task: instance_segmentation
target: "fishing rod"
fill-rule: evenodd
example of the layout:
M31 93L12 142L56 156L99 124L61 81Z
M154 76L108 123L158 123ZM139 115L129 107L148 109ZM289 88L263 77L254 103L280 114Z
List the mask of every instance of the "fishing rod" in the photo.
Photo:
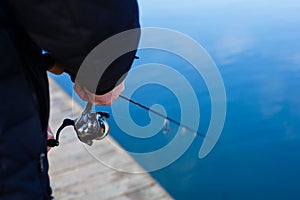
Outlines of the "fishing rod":
M73 126L78 138L82 142L87 144L91 146L93 144L93 140L101 140L107 136L110 128L108 123L105 119L109 118L109 113L105 112L92 112L92 104L88 103L85 109L80 117L74 120L68 118L64 120L62 124L57 131L56 137L47 141L47 146L52 147L59 146L59 140L60 134L63 129L68 126ZM175 124L192 132L197 136L206 137L196 130L186 125L181 123L176 120L161 113L148 107L129 98L121 95L119 97L137 106L155 114L161 117L165 120L163 125L166 126L168 121L172 122ZM171 127L166 127L167 130L164 130L164 133L167 133Z
M161 113L146 106L125 96L121 95L119 95L119 97L139 107L155 114L173 123L194 133L198 136L204 137L204 135L197 130L194 129L186 125L181 123L176 120Z

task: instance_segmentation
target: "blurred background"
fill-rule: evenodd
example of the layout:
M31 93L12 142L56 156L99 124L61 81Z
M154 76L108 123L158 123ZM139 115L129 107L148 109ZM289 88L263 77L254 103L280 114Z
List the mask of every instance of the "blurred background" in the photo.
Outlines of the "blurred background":
M170 165L159 170L149 173L174 199L300 199L300 95L298 91L300 87L300 1L292 0L281 1L235 0L222 1L218 0L205 1L189 0L184 1L166 0L162 1L156 0L139 0L141 25L145 27L158 27L171 29L182 33L192 38L205 48L218 67L225 85L227 100L227 111L225 124L220 139L210 154L203 159L199 159L198 154L203 141L203 137L196 137L192 144L182 156ZM196 73L192 65L185 60L171 53L150 49L137 52L140 59L135 61L133 69L143 64L152 63L160 63L171 67L184 76L190 83L197 96L201 115L198 131L204 133L208 130L211 114L211 106L210 95L201 75ZM122 113L109 119L111 127L110 135L126 150L132 152L147 152L159 149L171 142L180 128L175 124L170 123L170 130L166 133L162 130L154 136L149 138L136 138L128 135L115 123L115 119L124 117ZM179 103L176 97L169 89L156 84L147 84L135 91L132 98L148 106L159 104L163 106L168 116L180 121L181 116ZM151 123L148 112L133 105L129 107L131 116L135 123L141 126ZM49 75L72 97L72 85L67 75L59 76ZM136 77L126 80L126 87L130 87L145 77ZM154 72L166 79L172 79L172 77ZM111 112L111 107L106 108L102 107L98 109ZM139 162L141 166L147 168L148 162ZM191 134L187 131L182 137ZM173 86L176 87L176 79Z

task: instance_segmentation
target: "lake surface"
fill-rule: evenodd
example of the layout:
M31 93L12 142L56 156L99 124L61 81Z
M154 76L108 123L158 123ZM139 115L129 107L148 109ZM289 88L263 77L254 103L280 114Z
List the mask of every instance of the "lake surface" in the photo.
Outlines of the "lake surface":
M141 20L142 27L159 27L171 29L184 33L195 40L205 48L217 65L223 79L226 91L227 101L227 111L225 123L221 136L213 150L203 159L199 159L198 154L203 141L203 137L197 136L186 152L178 159L170 165L150 173L175 199L300 199L300 91L300 29L300 2L295 0L279 1L237 0L223 1L219 0L205 1L188 0L184 1L166 0L162 1L154 0L150 1L140 0ZM176 70L188 80L196 94L198 100L201 115L198 131L202 133L206 132L210 123L211 111L210 95L201 75L197 74L190 63L174 54L153 49L138 51L140 59L135 61L133 70L143 64L158 63L169 66ZM128 135L117 124L114 120L126 120L126 114L118 113L109 120L111 127L111 134L126 151L141 153L150 152L162 148L173 140L180 127L170 122L170 129L166 134L162 129L156 134L148 138L139 138ZM174 94L169 89L158 84L147 84L136 90L131 98L147 106L158 104L163 106L168 116L180 121L181 117L180 103ZM131 104L129 108L132 119L140 126L145 126L151 123L148 112ZM151 74L146 73L139 76L128 78L126 84L127 90L153 74L162 79L168 79L172 80L172 76L155 71ZM65 75L54 79L72 95L71 85ZM194 133L187 131L179 135L183 139ZM153 163L145 161L140 164L146 168ZM124 100L118 99L115 105L121 105ZM174 87L178 87L176 79L172 82ZM157 162L165 158L157 156ZM111 112L111 108L98 108L106 110ZM147 135L147 128L141 135Z

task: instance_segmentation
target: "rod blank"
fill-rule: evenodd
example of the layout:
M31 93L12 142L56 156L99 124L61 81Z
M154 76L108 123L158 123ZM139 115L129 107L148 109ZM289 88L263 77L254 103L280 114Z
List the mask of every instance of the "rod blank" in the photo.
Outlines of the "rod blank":
M198 136L204 137L204 135L199 132L197 132L199 131L192 128L181 123L174 119L156 111L144 105L129 98L122 95L119 95L119 97L139 107L144 109L157 115L172 122L173 123L194 133Z

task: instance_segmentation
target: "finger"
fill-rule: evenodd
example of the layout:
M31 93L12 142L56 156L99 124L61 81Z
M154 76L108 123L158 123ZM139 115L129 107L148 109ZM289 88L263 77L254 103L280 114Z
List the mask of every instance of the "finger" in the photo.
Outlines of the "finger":
M84 91L86 100L91 103L95 103L95 101L96 95L88 90L88 88L87 90L85 86L83 89Z
M47 139L53 139L54 137L54 135L50 127L51 126L48 126L47 131Z
M92 93L88 90L85 87L85 92L90 102L91 102L97 105L101 105L108 106L112 103L111 99L112 95L112 91L107 93L103 95L97 95Z
M112 93L110 92L108 93L107 93L103 95L95 95L93 101L94 99L94 103L97 105L100 105L107 106L111 105L112 101L111 98L112 100Z
M88 100L87 97L85 90L77 83L75 83L73 88L74 90L82 100L87 101Z
M123 82L118 85L118 86L114 88L111 99L112 102L116 100L124 90L125 89L124 82L123 80Z
M105 94L106 95L102 95L98 97L97 95L96 97L96 103L108 106L109 105L111 105L119 96L124 90L125 89L124 82L124 81L122 82L118 85L111 91L110 92Z
M107 106L111 105L119 96L124 90L125 89L124 82L124 81L122 82L112 90L109 92L103 95L97 95L91 92L85 87L77 86L74 88L83 100L87 101L96 105L100 105Z
M47 140L52 139L54 139L54 135L50 127L51 126L48 126L47 131ZM52 148L47 146L47 151L48 153L51 149Z

